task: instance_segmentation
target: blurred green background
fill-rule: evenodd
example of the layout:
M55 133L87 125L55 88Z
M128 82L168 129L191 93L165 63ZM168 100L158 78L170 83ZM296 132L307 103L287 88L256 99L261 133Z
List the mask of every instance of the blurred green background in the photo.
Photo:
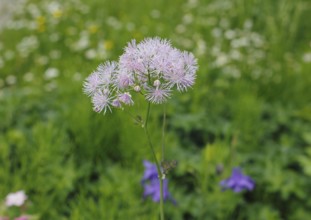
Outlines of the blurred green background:
M150 1L128 0L108 1L92 0L88 1L76 0L59 1L37 0L1 0L0 6L0 200L4 201L6 194L22 189L27 193L29 202L28 214L36 214L45 220L133 219L144 220L158 219L158 204L142 199L143 190L140 183L144 169L142 159L153 160L142 129L121 110L105 115L93 112L89 98L82 93L83 80L101 63L107 60L117 60L129 40L157 36L170 39L174 47L193 52L198 59L199 69L195 87L186 93L174 95L167 105L167 116L166 159L178 161L178 166L169 176L169 189L177 204L165 203L165 212L167 219L204 220L311 220L311 33L310 0L187 0L164 0ZM222 191L218 182L228 177L235 166L239 166L256 181L255 191L236 194L230 191ZM160 143L162 106L152 106L150 127L154 143ZM155 144L158 153L161 144Z

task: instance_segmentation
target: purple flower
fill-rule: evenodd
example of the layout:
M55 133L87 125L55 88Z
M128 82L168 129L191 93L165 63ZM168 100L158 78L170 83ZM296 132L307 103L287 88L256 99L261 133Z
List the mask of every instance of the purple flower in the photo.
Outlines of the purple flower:
M146 95L146 99L151 102L157 104L164 103L170 96L170 94L171 90L167 88L157 86L159 87L153 88L149 88L147 91Z
M129 72L122 71L124 72L120 72L114 77L116 77L115 82L115 87L119 89L125 89L134 83L134 79L132 74L127 73Z
M150 196L154 202L160 202L160 181L157 177L157 179L151 179L149 183L150 184L145 184L143 185L144 189L144 195L143 193L144 198ZM168 191L168 181L169 180L165 179L163 181L163 196L164 200L170 199L170 195Z
M243 175L240 168L234 168L230 177L220 182L221 187L225 190L227 189L231 189L235 192L237 193L240 192L245 189L246 190L252 191L253 190L255 186L255 182L249 176Z
M118 99L114 99L111 104L112 106L116 108L120 108L122 106L120 100Z
M158 179L158 174L156 165L146 160L145 161L144 159L143 164L145 168L144 175L143 173L142 183L144 183L146 181L153 179Z
M92 96L98 89L101 83L101 80L99 72L93 72L90 76L89 75L84 83L83 88L84 93L88 95L88 96Z
M135 40L131 41L124 50L124 52L119 58L118 62L107 62L97 68L85 81L83 85L84 93L91 97L95 111L99 112L103 111L110 110L110 106L119 108L121 104L113 100L110 104L110 99L114 100L118 99L122 103L129 105L135 104L129 93L133 90L145 96L146 101L156 104L160 104L166 102L174 88L181 92L185 91L189 88L193 86L196 76L196 72L198 68L196 59L192 53L179 50L173 47L169 41L157 37L153 38L147 38L137 44Z
M145 169L142 180L142 185L144 189L143 197L145 198L149 196L151 197L154 202L159 202L160 200L160 179L159 181L156 165L146 160L143 161L143 162ZM174 204L176 202L175 201L171 196L168 190L168 180L164 178L163 183L163 199L166 200L170 199Z
M107 89L111 83L111 79L113 74L116 72L117 64L116 62L106 62L106 63L99 65L96 71L95 71L88 77L86 79L83 85L83 92L89 96L92 96L101 89Z
M130 94L127 92L124 93L119 95L119 100L125 104L129 105L133 105L134 103L132 99Z
M111 79L114 74L116 73L118 65L116 62L109 62L109 61L102 64L100 64L97 69L97 71L100 75L101 76L102 84L107 85L109 85L111 83Z
M104 111L105 114L108 108L111 112L110 105L110 99L108 91L104 91L100 90L96 92L92 98L93 107L94 111L99 112Z

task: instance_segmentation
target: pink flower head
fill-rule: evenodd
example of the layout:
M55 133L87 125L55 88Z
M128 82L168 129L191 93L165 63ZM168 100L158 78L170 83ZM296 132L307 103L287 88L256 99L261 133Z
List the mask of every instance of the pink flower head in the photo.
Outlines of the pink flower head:
M101 79L99 73L100 72L93 72L90 76L89 75L83 85L83 89L84 93L90 96L94 94L98 89L101 83Z
M194 84L198 67L196 59L191 52L182 51L173 47L169 41L156 37L154 38L147 38L137 44L134 39L125 47L124 52L119 58L118 62L107 62L96 69L86 80L84 84L84 92L91 97L95 112L105 111L111 107L120 108L122 104L133 105L134 103L129 92L133 90L145 96L146 101L156 104L165 103L170 96L172 90L176 89L180 92L184 92Z
M21 216L20 216L14 219L15 220L29 220L29 217L24 215L23 215Z
M111 105L114 107L119 108L122 106L120 100L119 99L115 99L113 100Z
M98 90L108 88L111 82L111 79L115 72L116 72L117 64L116 62L107 62L103 64L100 64L96 70L91 75L87 77L83 85L83 89L84 93L90 96L93 96Z
M132 74L125 72L119 72L117 76L116 74L115 85L116 87L120 89L124 89L132 85L133 83L133 78Z
M124 93L119 95L119 100L125 104L129 105L133 105L134 103L132 99L130 94L127 92Z
M170 89L166 88L157 87L155 88L149 88L147 93L146 95L146 99L151 102L157 104L159 104L165 102L170 96Z
M26 200L27 198L27 196L24 191L20 190L22 191L16 191L18 192L8 194L5 201L6 206L10 207L11 206L22 206Z
M100 90L101 91L96 92L92 98L93 107L94 111L99 112L104 111L105 114L107 110L107 109L111 110L110 107L110 99L108 91L104 91Z

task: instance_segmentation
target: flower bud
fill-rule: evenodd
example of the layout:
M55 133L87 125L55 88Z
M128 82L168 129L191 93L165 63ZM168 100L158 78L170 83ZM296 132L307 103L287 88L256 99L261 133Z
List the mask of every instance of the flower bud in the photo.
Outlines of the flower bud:
M134 85L134 91L138 92L142 91L141 90L140 86L136 85L135 87Z
M155 87L159 87L161 83L160 80L156 79L158 80L155 80L153 84Z

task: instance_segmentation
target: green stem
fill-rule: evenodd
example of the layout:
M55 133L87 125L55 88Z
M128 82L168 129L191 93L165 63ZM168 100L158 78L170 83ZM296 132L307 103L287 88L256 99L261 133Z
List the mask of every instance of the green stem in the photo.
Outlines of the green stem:
M164 103L163 111L163 115L162 130L162 152L161 161L164 161L164 156L165 140L165 135L166 119L166 107Z
M150 102L148 102L148 106L147 111L145 123L143 127L144 127L144 130L147 137L148 143L149 145L153 156L156 164L158 175L159 181L160 179L160 219L163 220L164 220L164 210L163 193L163 183L162 174L159 162L156 156L153 145L152 144L150 136L147 125L148 125L148 121L150 113Z

